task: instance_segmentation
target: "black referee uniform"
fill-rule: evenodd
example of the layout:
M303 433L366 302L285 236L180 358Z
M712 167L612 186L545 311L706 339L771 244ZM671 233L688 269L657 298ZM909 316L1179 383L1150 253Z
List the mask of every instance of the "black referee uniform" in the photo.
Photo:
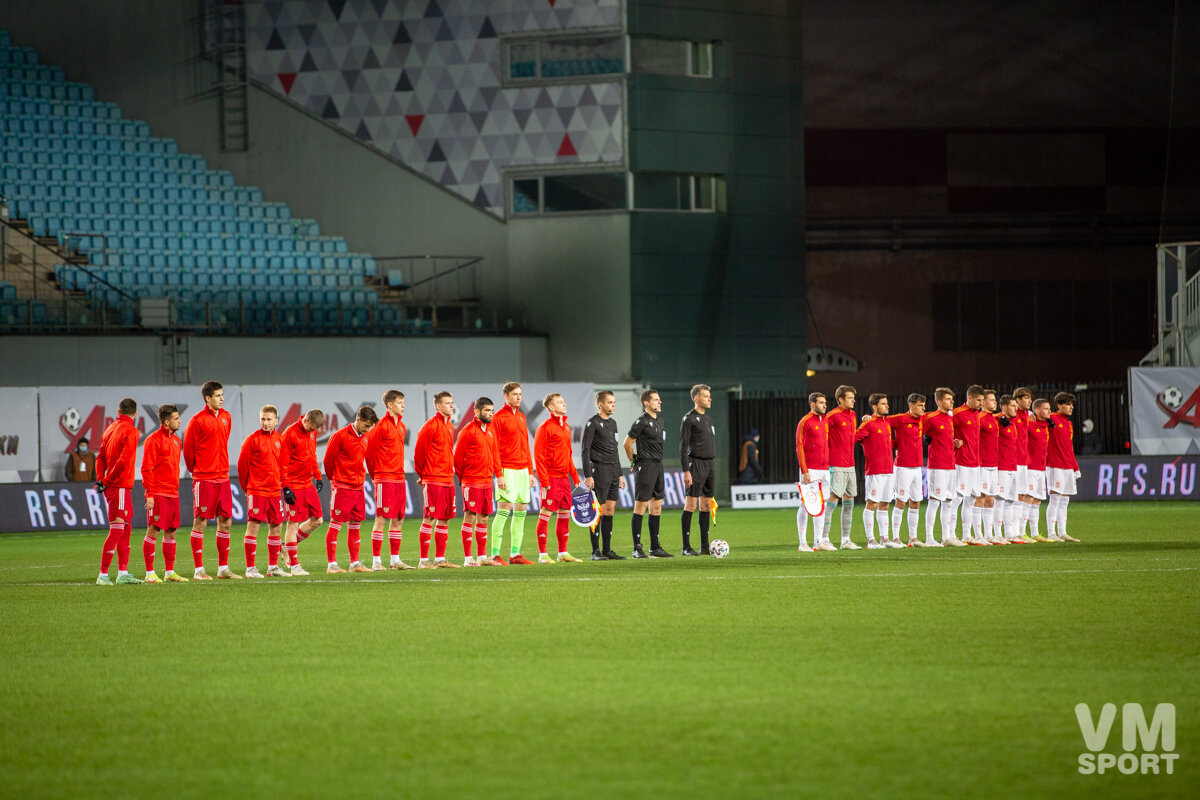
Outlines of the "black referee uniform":
M644 412L633 424L628 434L635 442L637 462L635 468L635 499L639 502L664 499L664 472L662 462L664 444L666 436L663 418ZM649 522L649 529L651 540L651 557L672 557L662 549L659 538L659 514L651 512ZM634 557L645 557L641 543L641 533L642 515L634 513L632 519L632 531L635 549Z
M606 419L597 413L586 424L583 434L581 453L584 478L592 478L597 501L602 505L609 501L617 501L620 483L620 464L618 454L618 429L616 421L610 417ZM624 559L611 551L611 541L613 518L602 513L599 521L598 530L590 533L593 550L592 560L603 560L607 558Z
M710 416L693 409L683 416L680 432L680 459L682 468L691 474L692 481L686 496L698 498L712 498L714 494L715 427ZM684 509L681 518L683 555L709 554L709 531L711 511L700 509L700 524L701 548L698 554L690 545L690 528L692 513Z

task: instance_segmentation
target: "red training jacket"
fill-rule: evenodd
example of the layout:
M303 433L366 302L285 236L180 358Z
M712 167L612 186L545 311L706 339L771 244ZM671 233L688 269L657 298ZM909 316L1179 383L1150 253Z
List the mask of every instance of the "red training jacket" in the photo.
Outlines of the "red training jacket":
M316 458L316 431L305 431L303 427L303 417L288 427L282 436L280 452L280 465L281 481L284 487L298 490L310 486L312 480L320 480L321 475Z
M156 496L178 497L179 467L182 444L175 434L161 425L156 431L148 436L143 445L143 455L141 471L144 492L147 497Z
M367 438L365 456L367 467L374 482L404 480L404 449L407 430L402 416L393 417L390 413L385 413L376 425L366 434Z
M206 405L190 419L186 427L183 443L183 455L188 470L195 480L228 480L229 472L228 442L231 429L231 415L223 408L214 413Z
M96 461L96 473L98 480L104 483L106 487L113 487L132 489L134 484L134 475L137 450L140 435L131 418L120 414L103 432L100 447Z
M501 459L496 437L490 425L484 425L476 418L459 433L454 449L454 468L462 486L490 486L493 478L501 475Z
M573 462L571 432L566 415L557 417L553 415L539 426L535 435L534 452L538 480L543 487L547 486L552 478L569 477L574 485L580 482Z
M366 470L364 459L366 446L366 435L357 433L352 423L335 432L330 438L327 443L323 461L324 468L333 488L357 490L362 490L365 482Z
M454 463L453 458L454 438L454 429L449 419L438 412L433 415L419 430L414 449L414 467L422 484L447 485L452 486L454 481Z
M280 463L282 436L276 431L266 433L259 429L245 439L240 450L237 466L239 482L246 494L264 497L277 496L281 490Z

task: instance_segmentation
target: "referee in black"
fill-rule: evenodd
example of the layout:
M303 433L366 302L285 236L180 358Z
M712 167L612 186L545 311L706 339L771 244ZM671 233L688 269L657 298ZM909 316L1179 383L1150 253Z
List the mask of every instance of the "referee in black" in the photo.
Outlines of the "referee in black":
M583 433L581 453L585 487L594 492L601 509L598 530L593 529L590 533L593 561L612 560L621 560L625 558L611 550L613 520L619 489L626 489L626 482L621 469L618 454L619 433L616 421L612 417L617 403L613 391L604 390L597 393L596 402L598 413L588 420Z
M662 405L660 395L655 390L645 390L641 396L644 413L635 421L623 443L624 449L631 463L631 469L635 475L635 500L632 518L633 554L634 559L655 558L669 558L674 557L660 547L659 526L664 493L664 474L662 462L665 427L659 415ZM642 517L649 509L649 526L651 549L649 555L644 552L641 541ZM636 443L636 457L634 449Z
M695 407L682 418L680 434L680 458L686 490L685 504L681 519L683 556L709 555L709 531L711 515L711 505L714 494L715 427L707 412L712 402L711 389L708 385L697 384L689 391ZM691 548L690 537L691 522L698 503L699 507L700 552Z

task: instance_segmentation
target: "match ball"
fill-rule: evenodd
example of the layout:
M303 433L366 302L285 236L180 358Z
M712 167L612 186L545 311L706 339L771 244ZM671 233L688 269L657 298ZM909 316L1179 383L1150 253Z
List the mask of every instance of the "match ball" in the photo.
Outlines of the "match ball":
M1183 401L1183 393L1177 386L1171 386L1164 390L1161 396L1165 405L1173 409L1177 409Z
M70 407L61 415L61 423L70 433L75 433L79 430L82 420L80 412L75 407Z
M716 558L725 558L729 554L730 548L728 542L718 539L711 542L709 549L712 556Z

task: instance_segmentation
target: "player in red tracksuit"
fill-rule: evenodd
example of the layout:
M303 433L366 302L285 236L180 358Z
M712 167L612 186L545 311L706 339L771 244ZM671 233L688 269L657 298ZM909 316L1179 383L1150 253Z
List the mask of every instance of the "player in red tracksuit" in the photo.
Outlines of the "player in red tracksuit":
M282 545L281 535L284 517L280 475L281 434L277 432L278 412L276 406L266 405L260 409L260 428L248 436L242 444L237 465L238 477L247 501L247 524L244 537L244 547L247 568L245 574L246 578L264 578L256 566L257 533L264 521L268 526L268 543L269 565L267 574L273 577L290 577L290 572L284 571L278 564Z
M493 509L493 479L497 480L500 488L505 488L497 439L490 423L493 419L494 405L490 398L480 397L474 405L474 420L460 431L454 449L454 468L462 488L464 503L464 519L461 532L464 554L464 566L501 566L502 564L490 557L487 545L487 520ZM471 538L476 540L477 560L471 557Z
M569 523L572 489L580 481L573 461L571 429L567 422L565 401L561 394L553 393L544 397L543 406L552 415L537 428L534 444L534 460L541 491L541 505L536 529L539 548L539 563L553 563L547 552L549 515L557 511L556 534L558 545L558 562L579 562L568 551Z
M1066 530L1067 510L1070 499L1077 491L1076 484L1081 475L1073 447L1073 424L1071 420L1075 403L1075 396L1067 392L1058 392L1054 398L1057 411L1049 417L1050 437L1047 459L1047 480L1049 495L1047 507L1047 520L1048 540L1053 541L1078 542L1076 538L1069 536Z
M929 496L926 509L926 546L939 546L934 537L934 528L940 513L942 528L942 546L966 546L954 535L956 514L952 502L957 496L955 482L955 449L962 441L955 438L952 414L954 394L948 387L938 387L934 393L936 409L923 417L924 436L929 442L927 457Z
M922 446L924 433L923 422L926 400L924 395L913 393L906 398L909 410L905 413L890 415L887 419L894 432L895 457L894 464L895 488L895 503L892 513L892 531L898 532L904 519L908 524L908 546L925 547L918 534L920 504L923 497L923 474L924 458Z
M229 412L223 410L223 387L218 381L206 381L201 390L206 405L190 419L185 431L182 450L185 463L193 478L193 497L194 517L191 540L195 569L194 580L210 580L203 566L203 537L208 520L217 520L218 579L241 579L228 566L232 509L232 496L229 473L228 443L232 422Z
M445 551L448 538L448 523L456 514L453 454L454 428L450 420L455 408L451 392L441 391L434 395L435 413L420 429L414 448L414 466L422 487L423 501L423 518L420 530L420 560L417 568L459 568L456 564L445 559ZM435 539L435 558L432 563L428 558L431 538Z
M316 433L324 423L324 413L319 409L311 409L301 418L288 427L282 438L280 452L280 470L288 521L285 533L286 560L292 576L305 576L310 574L300 565L297 546L323 523L322 508L318 492L324 487L316 457Z
M795 436L796 451L799 467L801 483L818 482L823 499L828 499L830 491L829 435L826 411L827 399L823 393L814 392L809 395L810 412L802 417L797 426ZM825 521L829 512L828 508L818 517L813 517L813 546L807 544L807 523L809 516L802 503L798 510L796 520L799 540L798 551L809 552L816 550L837 550L828 540Z
M134 424L133 416L137 413L137 404L133 399L125 398L118 404L118 416L104 431L96 461L96 488L104 494L108 507L109 531L103 546L101 568L97 581L97 585L114 585L108 573L115 552L118 560L117 584L136 584L144 582L128 572L132 523L132 491L137 451L140 435Z
M860 424L855 433L855 442L861 444L864 456L865 488L865 507L863 511L863 520L867 535L868 549L901 548L898 528L889 534L890 522L888 507L894 497L893 438L893 429L888 420L889 402L886 394L875 393L870 396L868 401L873 413ZM875 537L876 522L878 524L880 537L877 543Z
M141 470L147 517L147 531L143 543L143 554L146 570L146 583L161 583L154 569L157 535L162 532L165 569L164 582L185 582L189 580L175 573L176 543L175 533L181 523L178 492L181 443L176 434L182 422L177 407L169 404L158 407L160 427L145 439Z
M406 510L408 493L404 470L406 428L403 418L405 407L405 395L397 389L390 389L382 397L385 413L367 435L365 457L367 468L374 486L376 513L372 531L372 570L383 570L381 555L385 528L390 550L390 570L406 570L414 568L401 561L402 525Z
M347 572L337 564L336 555L338 533L343 523L347 524L350 559L349 572L372 572L360 560L360 526L365 517L365 502L364 489L366 474L365 460L366 440L365 436L378 420L376 413L370 406L363 406L358 409L354 422L334 432L327 443L323 463L331 485L331 517L326 537L327 573L335 574Z
M978 384L967 387L965 404L953 410L954 437L962 443L955 451L956 491L951 501L952 513L956 527L958 507L962 507L962 540L970 545L988 545L986 541L975 535L979 506L977 501L981 491L981 475L979 453L979 415L984 399L985 389Z

